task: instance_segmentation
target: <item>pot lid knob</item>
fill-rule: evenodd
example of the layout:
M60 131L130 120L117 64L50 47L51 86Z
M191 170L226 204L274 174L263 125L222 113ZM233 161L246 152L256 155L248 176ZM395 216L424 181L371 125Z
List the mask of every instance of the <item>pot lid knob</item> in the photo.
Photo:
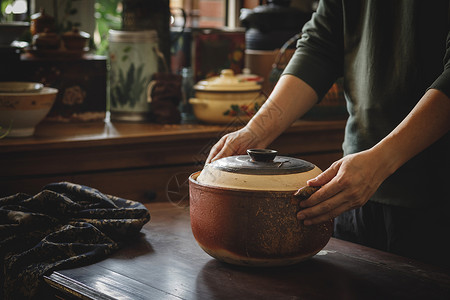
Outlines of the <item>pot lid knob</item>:
M251 157L252 161L259 162L273 162L273 161L277 154L277 150L265 149L248 149L247 152L250 157Z

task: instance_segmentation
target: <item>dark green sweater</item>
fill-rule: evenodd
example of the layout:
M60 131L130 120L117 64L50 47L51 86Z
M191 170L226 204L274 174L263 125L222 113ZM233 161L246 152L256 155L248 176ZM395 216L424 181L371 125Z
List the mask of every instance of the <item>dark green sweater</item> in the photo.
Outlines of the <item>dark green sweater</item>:
M337 1L321 0L317 10L310 21L304 26L302 38L298 42L296 52L283 73L297 76L310 85L317 93L320 100L338 77L343 76L346 102L349 114L343 146L344 154L354 153L370 148L383 138L398 125L411 110L429 88L438 89L450 97L450 66L449 1L431 1L409 0L382 1L378 0L356 1L345 0ZM411 207L415 207L438 202L450 202L450 163L450 136L448 132L444 137L405 164L385 181L371 200L388 204Z

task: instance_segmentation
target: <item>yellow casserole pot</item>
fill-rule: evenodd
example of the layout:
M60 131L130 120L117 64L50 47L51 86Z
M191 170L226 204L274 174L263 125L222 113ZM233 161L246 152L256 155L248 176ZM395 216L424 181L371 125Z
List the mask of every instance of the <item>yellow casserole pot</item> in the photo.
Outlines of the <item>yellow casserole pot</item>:
M229 69L224 69L220 75L212 78L200 81L194 86L195 94L195 98L191 98L189 101L193 108L194 114L198 120L209 123L222 124L227 124L236 121L248 122L264 103L267 97L262 93L261 86L253 81L249 81L235 76L233 71Z

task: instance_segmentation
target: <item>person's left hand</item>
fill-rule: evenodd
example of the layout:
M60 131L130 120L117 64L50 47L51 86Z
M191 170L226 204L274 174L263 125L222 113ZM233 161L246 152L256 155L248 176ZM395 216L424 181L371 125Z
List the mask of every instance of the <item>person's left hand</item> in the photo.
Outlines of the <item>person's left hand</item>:
M344 212L364 205L390 173L386 164L383 164L381 157L371 150L367 150L362 152L346 156L338 161L334 162L329 168L315 178L308 181L307 184L311 186L323 186L306 200L302 201L299 205L303 208L297 213L297 218L304 221L305 225L317 224L334 218Z

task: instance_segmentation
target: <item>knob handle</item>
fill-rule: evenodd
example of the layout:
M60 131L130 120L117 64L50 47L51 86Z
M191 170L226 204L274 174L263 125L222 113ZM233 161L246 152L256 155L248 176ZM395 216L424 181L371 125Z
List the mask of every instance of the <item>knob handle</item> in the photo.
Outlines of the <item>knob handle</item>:
M250 157L251 157L252 161L259 162L272 162L276 156L277 155L277 151L276 150L266 149L248 149L247 152Z

